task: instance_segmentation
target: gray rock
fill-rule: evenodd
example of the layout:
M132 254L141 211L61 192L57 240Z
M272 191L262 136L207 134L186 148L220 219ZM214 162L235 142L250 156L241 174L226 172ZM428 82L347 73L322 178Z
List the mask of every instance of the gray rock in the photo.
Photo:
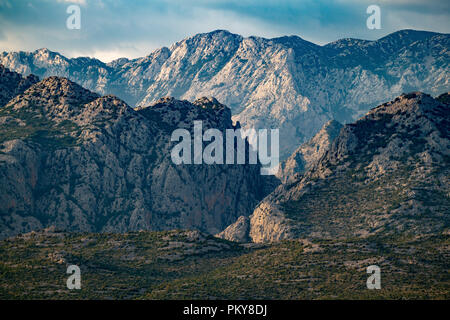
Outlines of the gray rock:
M298 178L298 175L303 173L322 157L329 148L334 140L338 135L343 125L334 120L329 120L313 138L296 149L291 156L280 164L277 176L283 183L287 183Z
M107 64L95 59L83 58L68 59L58 53L43 49L32 52L7 52L0 54L0 63L13 70L25 74L34 73L41 77L56 75L66 77L101 95L115 94L132 106L145 106L155 103L161 96L171 96L192 101L201 96L213 96L231 108L234 121L239 121L243 128L280 128L280 159L285 160L300 144L309 140L328 120L335 119L342 123L353 122L368 111L370 107L392 99L404 92L418 90L436 95L449 90L448 80L450 55L449 35L436 33L410 30L399 31L375 41L344 39L322 46L315 45L296 36L267 39L256 37L244 37L221 30L196 35L173 44L170 48L160 48L145 57L131 60L119 59Z
M35 84L0 108L0 117L9 117L15 121L5 121L0 130L0 236L4 237L51 226L68 231L119 232L133 230L197 229L212 234L218 233L241 216L248 216L264 195L266 177L260 175L260 165L176 165L171 161L170 151L174 144L169 139L174 128L185 128L192 132L194 119L202 119L204 129L215 128L222 130L233 128L230 109L213 98L202 98L192 103L165 97L152 106L134 110L121 100L111 95L101 97L64 78L50 77ZM18 130L16 124L19 120L25 124Z
M363 117L354 123L345 125L324 155L295 180L278 187L260 203L250 217L249 236L253 242L268 242L298 238L331 238L364 237L377 234L390 235L402 234L416 237L428 234L447 234L450 221L450 123L447 118L450 112L447 96L442 94L437 100L421 92L400 95L394 100L372 109ZM227 239L233 239L234 234L227 234Z
M217 237L231 241L238 242L249 242L249 227L250 225L249 218L244 216L240 216L236 221L236 222L227 227L225 230L216 235Z

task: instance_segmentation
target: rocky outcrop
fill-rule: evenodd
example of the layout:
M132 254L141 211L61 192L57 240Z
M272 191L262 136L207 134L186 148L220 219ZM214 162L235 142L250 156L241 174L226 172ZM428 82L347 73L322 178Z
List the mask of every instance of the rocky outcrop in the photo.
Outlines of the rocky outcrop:
M19 74L15 72L12 72L1 64L0 65L0 107L6 104L10 100L17 95L22 93L32 85L39 81L38 77L31 75L26 76L28 77L23 77Z
M325 152L330 148L331 144L338 135L343 125L334 120L329 120L322 128L312 139L298 147L288 159L280 163L279 170L277 173L277 177L284 183L294 180L301 174L307 170L322 157Z
M214 234L221 231L240 216L248 216L264 195L266 177L260 175L260 165L175 165L171 159L171 132L177 128L184 128L193 133L193 120L203 120L203 129L214 128L221 130L233 128L230 109L213 98L202 98L192 103L171 98L162 98L154 105L134 110L117 97L109 95L101 97L64 78L49 77L33 85L0 108L0 118L9 119L0 126L0 233L1 237L43 228L53 225L62 230L72 231L121 232L132 230L195 229Z
M227 227L225 230L216 235L216 237L236 242L249 242L250 238L249 237L249 227L250 225L249 218L244 216L240 216L236 221L236 222Z
M358 121L344 126L335 140L321 158L296 180L280 186L260 203L250 217L249 236L253 242L266 242L296 238L331 238L364 237L376 234L390 235L403 234L418 236L429 234L447 234L450 221L450 134L448 94L441 95L438 100L420 92L400 95L394 100L372 109ZM233 239L233 234L227 234L227 239Z
M422 31L406 30L399 31L375 41L344 39L322 46L315 45L296 36L267 39L256 37L244 37L221 30L212 32L196 35L173 44L170 48L160 48L145 57L131 60L119 59L108 64L95 59L79 58L69 59L57 53L42 49L31 52L12 52L0 54L0 62L12 70L25 74L34 73L42 77L55 75L66 77L99 94L114 94L133 106L145 106L155 103L161 96L171 96L192 101L201 96L213 96L231 108L234 120L240 122L243 128L280 128L280 154L283 161L301 144L309 140L328 120L335 119L343 123L351 122L363 115L373 106L394 98L404 92L419 90L435 95L449 90L449 35Z

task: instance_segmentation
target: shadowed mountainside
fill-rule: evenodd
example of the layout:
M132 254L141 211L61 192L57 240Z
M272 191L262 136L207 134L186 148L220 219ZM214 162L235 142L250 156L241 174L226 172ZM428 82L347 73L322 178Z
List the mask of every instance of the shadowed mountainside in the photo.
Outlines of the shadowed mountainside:
M213 98L201 98L192 103L171 98L162 99L152 106L134 110L121 100L111 95L101 97L64 78L50 77L34 84L0 107L0 233L1 237L43 228L52 225L68 231L121 232L132 230L198 229L210 233L219 232L241 215L248 215L268 191L267 178L260 175L260 165L174 165L170 156L173 145L170 140L173 129L186 128L193 134L193 120L203 120L203 129L214 128L221 130L233 128L230 109ZM16 83L20 86L30 78L17 80L20 75L3 71L0 83ZM14 93L22 91L19 87Z

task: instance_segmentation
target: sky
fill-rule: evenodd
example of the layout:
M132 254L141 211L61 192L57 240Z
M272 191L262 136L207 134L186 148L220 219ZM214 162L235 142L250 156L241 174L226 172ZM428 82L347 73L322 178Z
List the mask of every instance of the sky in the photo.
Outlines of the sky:
M297 35L304 39L320 45L347 37L374 40L400 29L411 29L450 33L450 0L444 0L257 0L124 0L0 0L0 51L32 51L44 47L70 57L86 56L95 57L105 62L121 57L133 58L145 56L157 48L170 45L192 35L222 29L245 36L257 36L269 38L285 35ZM378 5L381 13L381 29L368 29L366 23L370 15L365 12L370 5ZM71 14L66 12L70 5L77 5L80 9L80 29L67 29L66 22Z

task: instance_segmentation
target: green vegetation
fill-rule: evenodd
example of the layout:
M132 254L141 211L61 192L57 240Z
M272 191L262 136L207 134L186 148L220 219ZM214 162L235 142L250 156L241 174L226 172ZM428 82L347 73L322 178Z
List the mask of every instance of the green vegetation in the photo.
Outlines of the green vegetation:
M17 139L27 139L45 146L50 149L57 149L76 145L77 140L75 137L79 135L80 129L76 124L71 121L67 120L57 123L46 118L42 110L37 110L30 108L24 108L17 110L13 110L13 105L0 109L0 117L12 117L8 122L0 126L0 143L10 140Z
M200 234L200 239L189 238L189 232L177 231L161 232L139 232L123 234L91 234L33 233L0 242L0 298L5 299L183 299L416 299L450 299L449 253L450 237L442 235L417 239L397 236L342 240L290 241L267 245L240 245ZM82 290L67 290L66 285L66 269L71 263L81 267ZM367 290L366 285L367 275L366 268L373 263L381 267L382 290Z
M442 176L448 175L448 167L446 163L423 168L416 158L407 164L401 164L385 173L377 176L370 176L367 171L365 162L354 162L342 173L337 173L324 181L317 179L312 185L311 189L301 195L294 201L292 200L282 203L283 211L301 236L317 232L329 237L339 237L345 235L363 235L379 233L386 235L399 232L409 232L417 234L426 233L438 234L449 227L450 221L446 212L450 212L450 199L443 190L436 190ZM417 173L426 172L426 178L417 179ZM411 227L404 230L405 224Z

